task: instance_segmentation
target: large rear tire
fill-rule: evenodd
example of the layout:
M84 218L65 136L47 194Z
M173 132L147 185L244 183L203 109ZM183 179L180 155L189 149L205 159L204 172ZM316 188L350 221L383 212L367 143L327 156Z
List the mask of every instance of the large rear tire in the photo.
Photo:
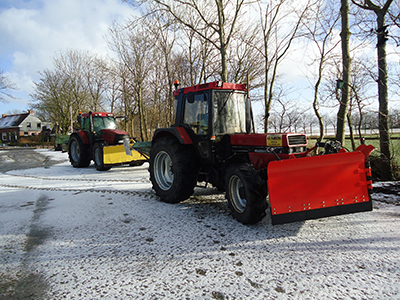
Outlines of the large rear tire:
M228 201L228 206L234 218L244 224L254 224L260 221L266 214L266 210L268 206L266 200L267 190L265 181L261 179L259 175L252 165L245 163L234 163L227 168L225 179L226 198Z
M102 143L98 142L97 144L96 142L93 148L93 158L95 166L98 171L106 171L110 169L112 167L110 166L105 166L104 164L103 145Z
M149 167L150 179L157 196L161 198L162 201L170 203L176 203L188 199L193 193L197 180L198 164L192 151L185 146L181 145L176 139L169 137L161 137L153 142L150 154Z
M72 135L69 142L68 147L68 153L70 162L73 167L79 168L88 167L90 163L91 159L90 153L88 145L85 145L80 137L76 135Z

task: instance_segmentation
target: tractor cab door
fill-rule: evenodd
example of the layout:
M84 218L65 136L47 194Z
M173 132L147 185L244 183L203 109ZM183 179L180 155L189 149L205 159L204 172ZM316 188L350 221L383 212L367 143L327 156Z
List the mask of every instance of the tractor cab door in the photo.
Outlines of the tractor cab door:
M210 139L211 133L210 128L210 122L209 91L202 91L204 92L189 93L184 96L184 108L183 123L190 128L189 133L201 159L203 163L207 163L212 161L211 150L211 143Z
M102 117L95 117L97 116L93 117L93 133L94 137L96 140L101 138L101 131L104 127L105 129L104 122L104 118Z
M90 127L90 122L89 117L83 117L81 120L81 130L83 130L84 131L87 138L89 140L91 130Z

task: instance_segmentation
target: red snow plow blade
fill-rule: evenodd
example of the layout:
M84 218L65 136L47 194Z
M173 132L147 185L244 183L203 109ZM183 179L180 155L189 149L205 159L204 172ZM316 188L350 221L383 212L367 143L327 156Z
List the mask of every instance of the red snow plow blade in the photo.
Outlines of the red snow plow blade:
M372 188L371 173L367 160L370 153L374 150L373 146L360 145L355 151L292 159L270 162L268 166L268 183L269 199L271 207L272 224L274 225L338 215L372 210L372 202L370 198L370 192Z

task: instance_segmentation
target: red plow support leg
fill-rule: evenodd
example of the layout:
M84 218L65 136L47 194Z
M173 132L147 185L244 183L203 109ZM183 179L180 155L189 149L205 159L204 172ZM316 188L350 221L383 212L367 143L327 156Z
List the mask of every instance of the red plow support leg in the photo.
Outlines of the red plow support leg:
M370 197L370 192L372 188L371 171L366 161L373 147L364 145L353 152L332 154L277 161L271 162L268 167L268 183L269 199L271 207L272 225L280 224L331 216L372 210L372 203Z

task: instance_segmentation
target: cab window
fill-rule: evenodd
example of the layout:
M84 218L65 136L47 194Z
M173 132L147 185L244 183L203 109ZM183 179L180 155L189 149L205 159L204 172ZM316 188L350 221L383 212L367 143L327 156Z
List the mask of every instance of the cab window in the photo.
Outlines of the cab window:
M195 134L204 135L208 134L208 107L207 94L203 93L199 94L191 94L185 95L184 123L190 126L192 130L193 130Z

